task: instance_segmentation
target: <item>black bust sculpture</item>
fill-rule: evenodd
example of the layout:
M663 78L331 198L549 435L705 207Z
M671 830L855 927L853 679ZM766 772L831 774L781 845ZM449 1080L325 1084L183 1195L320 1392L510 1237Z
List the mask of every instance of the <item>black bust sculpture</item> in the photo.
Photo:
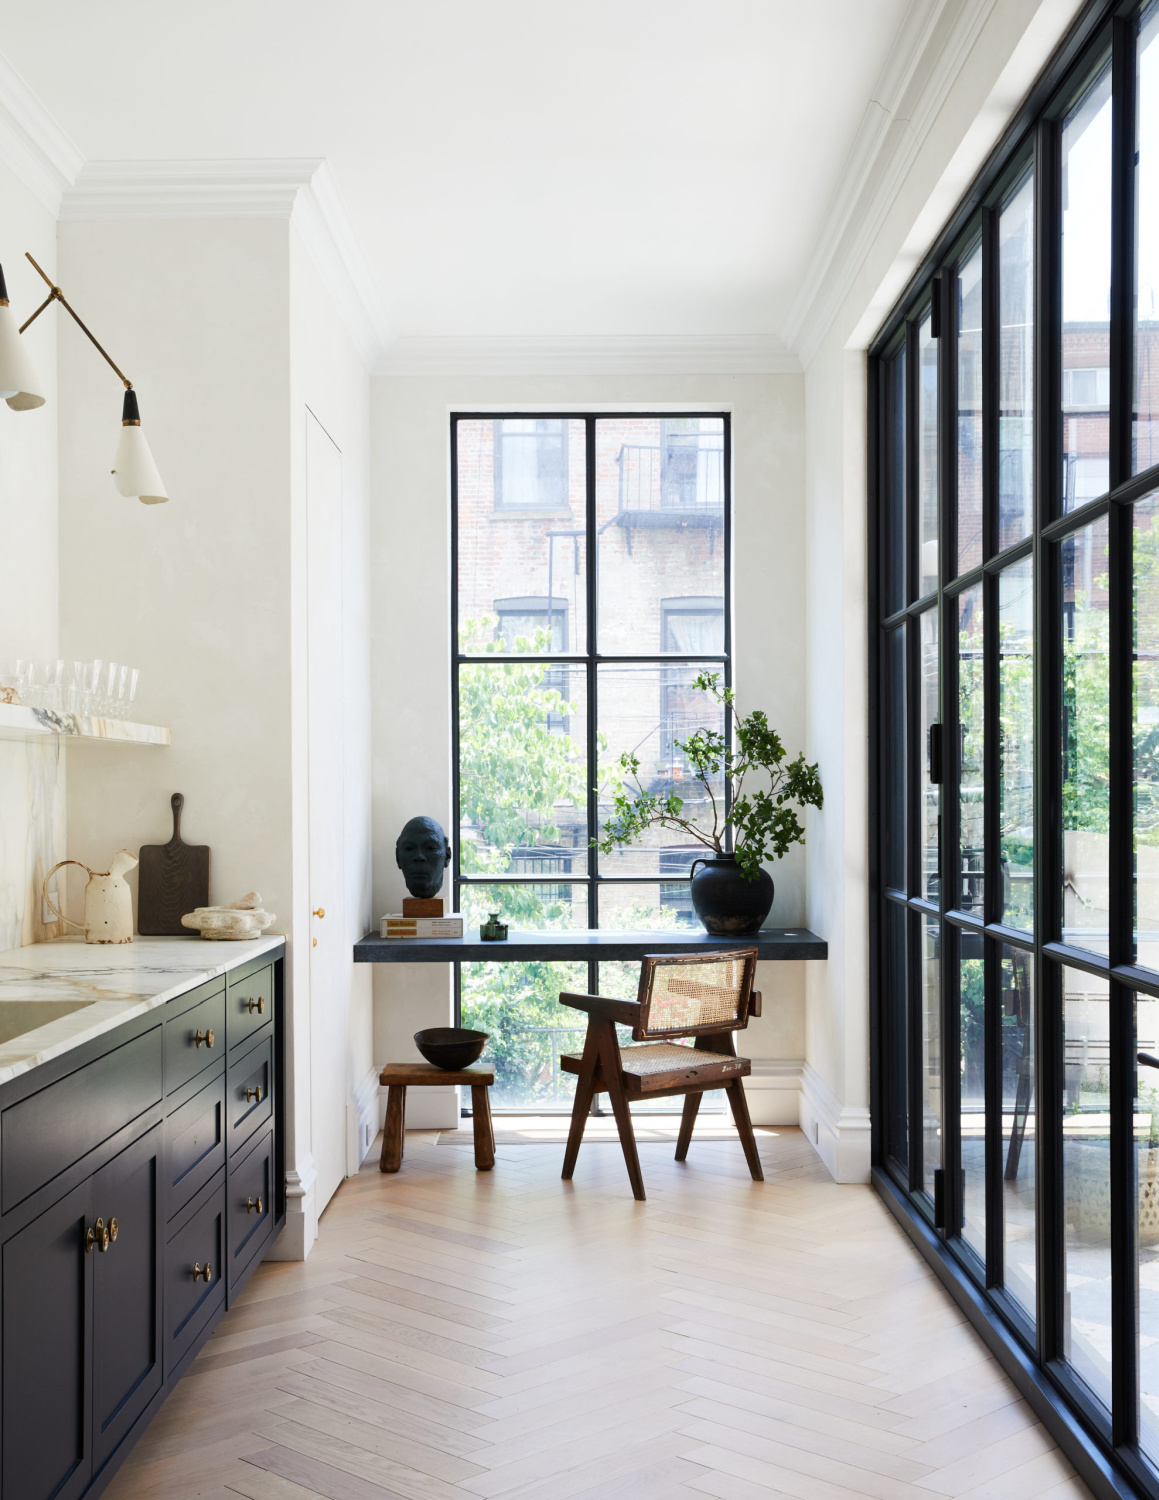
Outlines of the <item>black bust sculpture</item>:
M396 841L396 863L403 873L408 892L416 898L427 899L435 897L442 887L445 871L452 858L451 848L445 832L436 820L418 815L407 822Z

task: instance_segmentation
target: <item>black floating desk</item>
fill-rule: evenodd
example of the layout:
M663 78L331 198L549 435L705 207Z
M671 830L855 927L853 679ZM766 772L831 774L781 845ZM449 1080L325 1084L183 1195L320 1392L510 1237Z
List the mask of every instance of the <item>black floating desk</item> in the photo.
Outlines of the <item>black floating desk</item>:
M383 939L372 933L354 945L354 961L366 963L401 963L626 960L640 960L644 955L709 953L756 946L761 961L825 960L828 956L827 943L806 928L764 929L755 937L731 939L715 938L704 933L591 930L539 932L512 931L506 942L482 942L475 933L460 939Z

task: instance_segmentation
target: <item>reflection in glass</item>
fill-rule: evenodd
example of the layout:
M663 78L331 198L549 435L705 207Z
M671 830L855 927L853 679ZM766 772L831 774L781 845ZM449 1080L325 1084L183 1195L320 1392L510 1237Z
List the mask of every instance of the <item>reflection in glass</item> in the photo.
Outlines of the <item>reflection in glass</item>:
M466 655L495 651L543 654L586 651L586 500L584 423L553 418L462 420L456 424L457 469L458 605L460 648Z
M957 507L958 513L957 570L960 575L982 562L982 496L983 446L982 397L982 249L980 244L960 269L957 284L958 303L957 442Z
M1000 300L998 529L1000 550L1019 541L1032 530L1033 474L1034 180L1030 173L1002 209L999 216L999 296Z
M885 365L884 396L886 411L886 465L884 495L885 504L884 547L884 589L883 614L893 614L905 604L905 547L904 543L905 491L905 346Z
M1065 118L1062 129L1062 312L1063 510L1070 511L1109 489L1111 192L1111 70L1109 65Z
M961 1152L963 1207L962 1236L984 1262L986 1257L985 1147L985 1066L984 1005L985 999L983 941L977 934L964 931L960 933L961 956L959 968L960 989L961 1101Z
M701 667L674 662L670 665L601 665L598 670L598 727L601 743L597 785L600 789L599 824L603 825L613 814L611 797L624 778L618 759L627 751L638 757L640 785L661 796L672 790L682 799L681 819L707 833L712 833L715 809L723 808L723 773L714 780L710 795L699 780L679 744L701 728L724 733L724 709L708 694L693 687ZM688 830L656 827L649 829L638 844L619 845L611 855L599 854L599 869L604 876L631 875L686 876L695 857L712 855ZM630 776L626 788L634 791Z
M884 907L884 931L886 995L885 1046L889 1081L886 1090L888 1101L888 1153L904 1166L908 1166L908 1071L907 1013L906 909L895 902L887 901Z
M1004 1285L1032 1322L1036 1319L1036 1219L1035 1196L1036 1141L1034 1075L1034 1011L1033 954L1003 944L1000 963L1002 1108L1002 1151L1005 1264Z
M931 607L920 616L920 688L921 698L920 787L921 801L920 818L922 857L922 873L921 894L934 901L938 900L939 880L940 788L930 780L929 752L930 728L939 719L938 698L939 679L938 660L938 624L936 607Z
M1105 980L1071 968L1062 969L1064 1025L1064 1088L1063 1149L1065 1190L1065 1293L1063 1326L1064 1356L1096 1397L1109 1409L1111 1402L1111 1238L1109 986Z
M1134 591L1133 710L1135 854L1135 919L1137 956L1140 963L1159 970L1159 497L1153 494L1137 502L1133 508Z
M587 843L586 682L583 667L498 660L494 663L462 665L459 669L460 778L460 867L465 874L586 874Z
M724 421L718 417L604 417L596 423L599 620L599 651L605 654L649 654L665 651L698 654L724 653L724 531L725 482Z
M1061 569L1062 700L1063 918L1065 939L1100 952L1107 952L1109 856L1109 707L1108 524L1105 517L1065 539L1059 550Z
M885 684L885 743L883 748L885 781L882 818L885 881L888 887L905 890L905 840L906 814L905 795L906 771L905 715L906 710L905 657L906 626L902 625L887 634L883 654Z
M1001 920L1007 925L1031 930L1033 926L1033 809L1034 691L1033 578L1032 561L1028 557L1005 568L999 576L999 658L1000 806Z
M979 584L961 594L958 603L958 676L960 767L959 794L960 830L960 887L956 902L961 909L983 916L984 830L984 754L983 587Z
M937 918L925 914L921 919L922 1081L921 1103L923 1122L923 1184L927 1193L934 1194L934 1172L942 1167L942 1051L940 993L941 941Z
M1140 472L1159 462L1159 8L1151 4L1140 19L1137 58L1136 213L1136 291L1135 304L1133 472Z
M1138 1330L1140 1443L1153 1462L1159 1459L1159 1069L1141 1064L1135 1070L1134 1128L1137 1218ZM1139 993L1134 999L1136 1048L1153 1056L1159 1055L1159 1001Z
M918 400L918 558L919 598L932 593L938 586L938 561L937 356L938 342L932 337L930 318L928 314L919 328L918 339L919 383Z

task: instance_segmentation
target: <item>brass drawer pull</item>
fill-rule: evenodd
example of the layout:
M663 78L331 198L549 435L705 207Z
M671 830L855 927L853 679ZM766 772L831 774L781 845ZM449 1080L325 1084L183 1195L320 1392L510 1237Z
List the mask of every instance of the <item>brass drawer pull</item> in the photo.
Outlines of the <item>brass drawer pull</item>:
M90 1253L95 1247L103 1253L107 1252L111 1243L116 1241L119 1231L119 1224L115 1217L110 1218L107 1227L103 1217L98 1217L94 1224L86 1232L84 1241L86 1253Z
M263 1211L263 1201L261 1195L255 1200L251 1197L247 1197L247 1202L246 1207L248 1215L255 1207L260 1216Z
M247 1087L245 1093L247 1102L254 1100L261 1102L263 1096L261 1086L254 1088Z
M203 1268L200 1263L195 1263L193 1270L193 1279L196 1281L202 1278L207 1284L211 1279L212 1273L210 1264L207 1260Z
M203 1033L199 1028L195 1034L195 1044L199 1049L204 1041L208 1049L213 1049L215 1037L213 1030L209 1029Z
M262 997L257 1000L250 998L247 1002L249 1014L252 1014L256 1008L259 1014L264 1014L265 999Z

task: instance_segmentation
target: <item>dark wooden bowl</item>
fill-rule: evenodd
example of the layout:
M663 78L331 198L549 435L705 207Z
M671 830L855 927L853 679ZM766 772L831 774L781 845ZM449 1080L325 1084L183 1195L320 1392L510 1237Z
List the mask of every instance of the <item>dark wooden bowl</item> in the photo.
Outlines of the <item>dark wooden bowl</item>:
M446 1027L424 1029L414 1034L414 1041L422 1057L435 1066L448 1071L457 1071L465 1068L480 1057L489 1038L489 1034L469 1029Z

